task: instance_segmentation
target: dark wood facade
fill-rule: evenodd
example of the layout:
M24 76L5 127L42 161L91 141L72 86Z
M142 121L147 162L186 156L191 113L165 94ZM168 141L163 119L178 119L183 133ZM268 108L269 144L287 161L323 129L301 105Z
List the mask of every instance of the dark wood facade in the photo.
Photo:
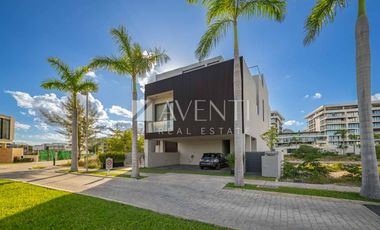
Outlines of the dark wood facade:
M145 86L145 97L169 91L173 91L174 107L174 115L176 120L174 122L174 131L170 132L150 133L145 133L145 139L155 139L173 137L183 137L209 135L224 135L233 133L234 122L233 83L233 60L228 60L220 63L211 65L194 71L183 73L177 76L151 83ZM225 104L225 120L212 108L211 111L211 120L210 117L210 100L222 113ZM198 100L198 120L206 120L204 121L195 121L195 100ZM178 105L184 113L189 108L186 118L182 120Z

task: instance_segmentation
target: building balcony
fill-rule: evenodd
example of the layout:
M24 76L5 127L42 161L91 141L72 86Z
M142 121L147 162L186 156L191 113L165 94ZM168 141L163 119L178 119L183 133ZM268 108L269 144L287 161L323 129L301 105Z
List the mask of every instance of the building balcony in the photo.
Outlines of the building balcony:
M153 133L164 132L173 131L174 129L174 121L172 120L163 120L165 121L146 122L146 132L149 133Z

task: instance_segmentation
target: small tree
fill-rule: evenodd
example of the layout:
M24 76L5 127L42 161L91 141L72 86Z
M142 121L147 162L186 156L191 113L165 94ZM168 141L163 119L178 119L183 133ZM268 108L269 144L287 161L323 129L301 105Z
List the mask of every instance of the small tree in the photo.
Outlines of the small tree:
M346 145L347 133L348 133L347 129L340 129L342 130L337 130L335 133L335 135L338 135L342 141L342 144L338 146L338 147L342 149L343 155L345 155L345 151L347 147Z
M356 149L357 143L356 141L360 138L359 135L353 134L349 134L348 138L353 141L353 145L352 143L353 146L354 154L356 154Z
M278 141L278 131L276 127L271 127L268 131L261 135L261 138L265 141L267 145L270 149L272 151L274 151L274 148Z

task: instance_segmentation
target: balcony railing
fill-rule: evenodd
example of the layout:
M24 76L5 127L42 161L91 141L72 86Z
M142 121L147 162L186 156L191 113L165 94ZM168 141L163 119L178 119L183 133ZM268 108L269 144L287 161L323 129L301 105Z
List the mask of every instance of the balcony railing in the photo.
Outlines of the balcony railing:
M164 132L173 131L174 129L174 121L172 120L167 120L163 121L158 121L152 122L154 121L146 122L147 126L147 133L151 133Z

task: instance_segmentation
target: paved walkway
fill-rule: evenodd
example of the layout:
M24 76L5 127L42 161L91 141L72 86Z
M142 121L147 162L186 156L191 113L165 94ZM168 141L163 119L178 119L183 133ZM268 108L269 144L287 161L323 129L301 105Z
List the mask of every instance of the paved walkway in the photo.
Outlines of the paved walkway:
M358 202L303 196L290 195L257 191L223 189L225 184L232 181L232 178L216 176L208 176L184 174L152 174L147 178L140 180L121 178L105 178L93 176L56 173L56 168L40 170L16 170L0 167L0 177L20 180L40 185L103 198L184 218L197 220L236 229L380 229L380 218Z

